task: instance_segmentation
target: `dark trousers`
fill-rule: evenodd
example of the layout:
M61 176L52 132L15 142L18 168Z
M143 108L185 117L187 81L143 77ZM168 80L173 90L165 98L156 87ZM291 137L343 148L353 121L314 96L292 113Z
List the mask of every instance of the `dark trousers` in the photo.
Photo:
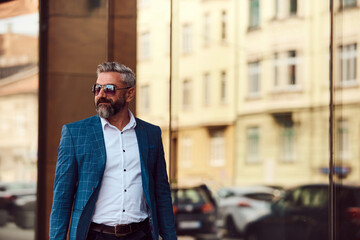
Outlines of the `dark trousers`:
M111 234L105 233L89 230L86 240L153 240L151 231L149 225L146 226L128 235L121 237L116 237L115 234Z

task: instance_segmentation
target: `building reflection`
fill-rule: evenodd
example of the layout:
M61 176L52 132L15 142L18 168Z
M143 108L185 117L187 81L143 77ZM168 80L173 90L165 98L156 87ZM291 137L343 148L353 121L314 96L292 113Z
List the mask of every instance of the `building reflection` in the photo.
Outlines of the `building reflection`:
M170 17L170 3L155 1L140 1L138 8L138 62L137 66L138 88L138 115L163 127L165 142L168 142L169 100L169 72L167 67L170 60L175 62L171 93L173 129L177 140L177 171L179 184L206 183L216 189L220 186L235 185L265 184L290 186L310 182L328 182L329 164L329 74L330 14L328 1L319 1L310 6L308 1L275 1L263 2L258 0L242 1L172 1L176 12ZM358 151L354 145L359 139L357 132L359 121L356 103L360 102L357 75L357 29L351 27L350 22L358 20L358 10L354 1L335 1L336 40L335 45L335 81L338 110L335 121L335 149L336 155L335 174L341 181L356 182L360 176L355 170L359 168ZM170 20L172 16L173 26L172 59L169 49Z
M161 126L167 159L172 171L171 180L180 187L206 184L216 196L217 190L231 186L268 185L265 187L286 187L317 183L328 184L330 170L329 163L330 155L329 142L333 141L335 161L333 171L337 183L351 184L360 180L358 155L359 125L358 41L358 30L354 25L359 19L359 1L334 1L334 44L330 50L330 18L329 1L291 0L277 0L271 1L249 0L206 1L202 0L141 0L137 1L137 25L133 25L133 3L122 6L111 1L82 1L77 8L69 0L66 4L50 3L49 18L46 23L51 26L45 48L50 65L44 65L46 90L57 97L51 102L57 106L56 111L43 103L43 118L52 123L42 130L44 138L42 172L47 174L41 186L43 197L41 202L46 208L39 219L45 223L51 202L52 170L55 165L59 131L61 124L93 114L91 105L82 109L66 109L77 99L82 106L92 99L90 95L80 99L79 93L85 96L89 91L82 85L92 82L95 75L94 66L106 58L113 60L125 59L130 65L136 62L137 84L136 116ZM37 176L38 96L38 38L16 33L9 24L6 32L0 35L0 142L0 181L35 181ZM333 89L335 93L333 140L329 135L329 98ZM334 89L330 88L331 72L329 68L330 51L334 53ZM330 203L327 191L322 190L321 203L327 210ZM349 213L357 221L358 209L356 205ZM34 1L24 1L24 7L33 10ZM309 204L310 194L304 193L303 205ZM59 97L71 85L74 91L66 91L66 98ZM136 41L136 56L133 50ZM241 207L248 206L243 201Z
M38 37L17 32L13 29L14 25L11 22L7 23L2 22L3 26L6 25L6 32L0 35L0 120L1 122L0 127L2 136L0 140L0 181L31 181L36 182L37 176L37 148L38 114Z
M0 239L34 239L36 204L36 193L38 150L38 90L39 86L38 53L38 1L25 0L23 1L6 1L0 4L0 123L0 130L1 134L0 145Z

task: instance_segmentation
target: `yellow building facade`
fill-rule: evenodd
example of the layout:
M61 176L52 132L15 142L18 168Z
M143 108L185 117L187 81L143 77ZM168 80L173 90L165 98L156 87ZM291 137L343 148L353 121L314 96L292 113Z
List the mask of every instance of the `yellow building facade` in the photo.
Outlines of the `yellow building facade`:
M173 11L172 45L170 45L170 1L158 0L156 1L138 1L138 41L137 88L137 112L139 117L156 123L162 127L164 135L165 150L168 156L169 103L170 95L169 91L171 78L171 93L172 129L175 134L175 144L171 150L176 152L177 180L180 185L191 185L199 183L206 183L213 186L219 186L225 184L231 184L233 179L235 104L235 68L234 33L231 29L235 26L232 20L234 16L233 1L174 1ZM170 76L170 46L172 50L172 76Z
M161 126L164 134L165 150L169 150L169 103L170 99L173 136L175 144L172 148L176 158L178 184L206 183L215 188L226 185L248 185L252 184L289 185L312 182L328 182L330 152L329 148L330 58L330 10L329 1L293 0L276 0L272 1L256 0L215 0L173 1L172 17L169 0L143 0L138 2L138 21L137 108L138 116ZM352 27L351 22L359 20L360 15L357 1L349 1L340 6L340 1L335 1L334 53L335 99L337 105L334 118L334 154L339 178L345 181L358 181L360 166L358 162L359 122L358 112L360 100L358 77L357 45L360 36L357 29Z
M38 118L38 77L37 56L38 39L36 36L32 36L14 33L9 25L8 30L5 34L0 34L0 119L1 123L0 128L1 135L0 142L0 181L4 182L19 181L36 181L37 177Z
M329 51L330 39L330 14L328 1L242 1L243 7L239 9L240 21L239 31L242 47L238 49L240 58L239 79L239 103L237 111L236 135L239 136L236 146L236 185L257 183L275 185L292 185L311 182L328 182L330 152L329 148L330 140L329 130L330 113L329 109L330 99L330 55ZM359 88L356 73L359 68L357 59L358 51L356 47L359 40L359 31L351 27L351 22L360 20L356 1L340 7L340 1L335 1L334 56L334 67L335 101L337 105L334 117L334 156L337 176L344 181L359 181L359 154L357 145L359 141L359 109L356 105L359 101ZM255 6L246 5L255 2Z
M6 78L0 79L0 121L2 122L0 130L2 136L0 139L0 181L6 182L17 181L36 181L37 177L37 166L38 114L38 67L32 67Z

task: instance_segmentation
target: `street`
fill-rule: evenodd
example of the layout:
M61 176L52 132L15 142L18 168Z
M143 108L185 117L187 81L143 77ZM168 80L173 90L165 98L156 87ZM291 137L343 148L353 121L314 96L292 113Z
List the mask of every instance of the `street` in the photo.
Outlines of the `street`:
M13 223L9 223L2 227L0 227L0 239L3 240L34 240L35 238L35 234L34 230L24 230L20 228L19 228Z

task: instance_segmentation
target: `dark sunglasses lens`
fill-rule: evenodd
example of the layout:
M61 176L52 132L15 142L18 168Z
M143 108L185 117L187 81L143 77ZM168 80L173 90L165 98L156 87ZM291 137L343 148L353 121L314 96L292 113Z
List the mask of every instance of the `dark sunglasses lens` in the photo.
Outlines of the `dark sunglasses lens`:
M92 89L92 92L96 95L98 95L101 89L101 85L95 84Z
M115 86L113 85L107 85L103 86L103 88L104 92L108 95L114 95L116 90L115 91Z

